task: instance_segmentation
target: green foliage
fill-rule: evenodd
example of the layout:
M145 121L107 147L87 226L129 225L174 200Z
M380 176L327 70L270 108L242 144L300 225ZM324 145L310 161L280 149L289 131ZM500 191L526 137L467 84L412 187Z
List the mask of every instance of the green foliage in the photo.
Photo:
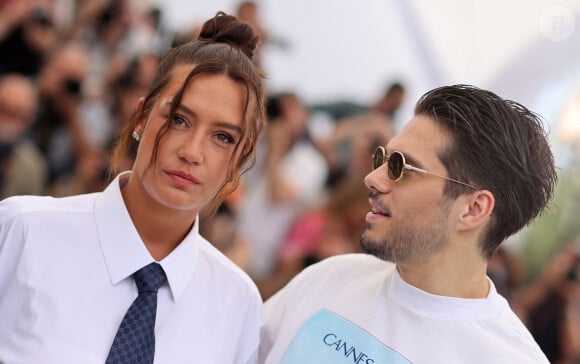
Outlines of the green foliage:
M556 187L553 200L543 214L532 223L527 232L523 250L525 259L528 267L530 277L535 277L543 268L550 257L564 245L574 242L580 245L580 173L567 171L560 174L558 183Z

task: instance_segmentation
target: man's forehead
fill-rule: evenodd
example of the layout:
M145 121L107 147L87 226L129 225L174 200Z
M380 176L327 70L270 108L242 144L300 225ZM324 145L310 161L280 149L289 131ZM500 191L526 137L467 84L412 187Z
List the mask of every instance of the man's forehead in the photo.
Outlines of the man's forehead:
M433 156L437 157L437 151L441 150L448 142L448 137L442 128L428 116L422 115L417 115L410 120L396 136L391 139L387 145L387 152L390 153L395 150L397 150L405 154L410 154L419 160Z
M36 95L33 88L25 84L11 82L0 86L0 103L4 106L8 105L12 108L17 109L21 109L24 111L28 111L33 112L36 106Z

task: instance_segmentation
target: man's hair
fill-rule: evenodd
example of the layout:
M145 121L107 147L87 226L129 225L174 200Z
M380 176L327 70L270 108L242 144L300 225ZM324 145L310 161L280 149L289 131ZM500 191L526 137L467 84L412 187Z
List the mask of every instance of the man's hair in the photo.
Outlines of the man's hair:
M394 82L390 84L389 85L385 90L385 94L388 94L394 91L398 91L403 92L405 91L403 84L400 82Z
M483 256L489 259L502 241L528 224L542 211L550 199L557 179L554 161L540 117L517 102L503 99L491 92L467 85L456 85L437 88L428 92L420 98L415 108L415 115L424 115L441 125L449 134L452 140L444 150L438 151L438 156L447 169L449 177L466 182L491 192L495 199L495 206L488 226L480 238L480 246ZM447 182L443 193L451 199L470 191L465 186L455 183Z

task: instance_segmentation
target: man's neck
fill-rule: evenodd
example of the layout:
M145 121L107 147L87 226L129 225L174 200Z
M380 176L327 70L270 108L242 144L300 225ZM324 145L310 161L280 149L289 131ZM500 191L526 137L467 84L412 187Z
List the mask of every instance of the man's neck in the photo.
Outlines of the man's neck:
M403 280L412 285L422 290L432 294L443 296L463 298L484 298L489 295L490 285L486 274L487 262L477 254L453 254L448 251L435 254L427 260L422 262L404 263L397 264L397 268Z

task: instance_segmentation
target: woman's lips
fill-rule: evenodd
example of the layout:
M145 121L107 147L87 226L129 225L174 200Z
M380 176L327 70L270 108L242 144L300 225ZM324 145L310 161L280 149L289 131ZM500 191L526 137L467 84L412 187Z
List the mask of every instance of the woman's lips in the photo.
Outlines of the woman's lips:
M196 178L188 173L180 171L166 171L165 173L170 177L173 182L179 186L186 187L188 187L201 184L201 182Z

